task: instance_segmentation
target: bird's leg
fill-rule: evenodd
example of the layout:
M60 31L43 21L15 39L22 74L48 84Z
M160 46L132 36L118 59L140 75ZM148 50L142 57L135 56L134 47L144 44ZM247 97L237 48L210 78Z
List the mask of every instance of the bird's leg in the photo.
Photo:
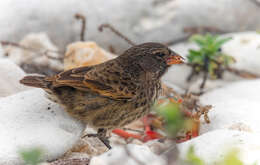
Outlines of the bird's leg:
M108 149L112 149L112 147L110 146L108 138L107 139L106 134L107 130L103 128L99 128L97 134L87 134L82 137L83 138L87 137L85 136L90 137L97 137Z
M125 139L131 138L141 140L139 141L146 142L150 140L159 139L163 137L162 135L152 130L150 121L147 120L152 120L149 118L153 118L153 114L152 116L151 114L146 116L142 119L144 126L144 131L140 134L131 133L126 131L122 129L114 129L112 132L117 135Z
M113 148L112 147L111 148L110 143L106 135L107 130L103 128L99 128L98 131L97 136L102 143L103 141L103 143L109 150Z

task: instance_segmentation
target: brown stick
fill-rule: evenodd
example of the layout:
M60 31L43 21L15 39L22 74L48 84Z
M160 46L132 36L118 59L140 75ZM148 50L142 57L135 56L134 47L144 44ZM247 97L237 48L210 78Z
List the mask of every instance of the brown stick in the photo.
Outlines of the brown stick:
M60 60L64 59L62 58L64 57L54 57L49 55L49 53L52 53L63 54L62 52L54 50L49 50L47 49L42 52L41 53L38 49L25 46L18 43L7 41L0 41L0 44L4 46L8 46L8 45L16 47L22 49L36 53L39 53L51 59Z
M77 13L76 12L75 17L77 20L81 20L82 23L80 37L80 41L85 41L85 32L86 28L85 30L86 26L86 17L81 14Z
M247 72L249 71L240 70L233 68L228 67L227 70L228 71L232 73L241 77L249 79L253 79L260 78L260 75L258 75L253 73Z
M258 7L260 7L260 2L256 0L252 0L250 1Z
M177 39L176 39L169 41L163 43L167 46L169 46L174 45L188 40L191 36L191 33L190 35Z
M214 27L206 26L202 26L200 27L185 27L183 28L183 32L188 33L187 36L185 36L181 38L172 40L164 43L165 45L170 46L168 45L173 45L177 44L181 42L187 41L192 35L202 33L208 32L213 33L219 33L217 34L227 33L227 31L225 31L218 29Z
M226 33L228 32L219 29L215 27L205 26L201 26L199 27L185 27L183 28L183 32L192 34L203 33L207 32L214 33Z
M200 86L200 91L201 93L204 88L206 83L206 82L208 78L208 72L206 71L204 71L203 80Z
M104 28L108 28L118 36L123 39L128 43L133 46L136 45L136 44L129 39L127 38L129 37L124 36L122 33L115 29L112 25L108 24L101 24L98 28L99 31L102 32Z

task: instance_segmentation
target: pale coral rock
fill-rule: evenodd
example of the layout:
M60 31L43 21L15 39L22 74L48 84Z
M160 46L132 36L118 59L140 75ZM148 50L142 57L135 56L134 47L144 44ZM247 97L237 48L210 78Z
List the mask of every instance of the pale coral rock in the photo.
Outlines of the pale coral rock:
M114 164L127 165L139 165L140 163L144 165L166 165L166 161L164 158L157 155L152 152L151 151L147 146L143 146L134 144L130 144L122 146L117 146L113 148L107 152L99 156L91 158L90 165L110 165Z
M77 42L69 45L68 44L67 50L65 54L64 63L64 68L65 70L77 67L85 66L89 66L99 64L116 57L117 56L106 51L100 47L94 42Z
M239 153L238 154L239 159L245 164L248 165L256 163L257 165L260 161L260 143L259 139L260 135L259 133L251 133L232 130L226 130L222 129L218 130L211 131L189 141L177 145L180 152L180 157L185 160L187 157L187 153L190 147L193 146L196 155L198 155L201 159L205 161L205 164L215 164L220 161L223 160L224 156L236 149Z
M26 74L25 73L21 68L11 61L12 60L0 58L0 76L1 74L0 83L0 97L3 97L11 95L28 89L32 89L29 87L27 87L19 83L19 80L23 78Z
M210 120L210 124L202 124L200 132L203 134L204 133L218 129L228 129L237 130L245 132L249 132L260 133L260 129L259 127L260 123L259 119L260 113L259 109L260 105L259 98L260 100L260 79L256 80L251 80L239 82L235 82L218 89L213 90L201 96L200 100L202 104L209 104L213 106L208 115Z
M79 139L85 127L85 125L69 116L62 107L50 101L46 98L43 90L39 89L33 89L0 99L0 109L2 117L0 121L0 144L1 148L0 153L0 164L5 164L20 165L22 161L18 155L18 151L29 148L40 147L43 151L43 155L42 160L53 160L59 158L73 146Z
M147 143L144 144L149 147L152 152L158 155L159 155L171 148L171 147L176 146L175 141L166 139L155 139L157 140L152 140L147 142Z
M48 34L41 32L43 33L31 33L25 36L19 43L21 45L30 48L31 48L35 51L31 51L13 46L7 46L5 49L5 53L8 54L8 58L15 62L15 63L19 65L26 64L33 64L41 66L46 66L56 70L62 70L63 66L60 60L54 59L62 56L62 54L58 53L58 49L51 41L47 35ZM47 52L47 56L43 54Z

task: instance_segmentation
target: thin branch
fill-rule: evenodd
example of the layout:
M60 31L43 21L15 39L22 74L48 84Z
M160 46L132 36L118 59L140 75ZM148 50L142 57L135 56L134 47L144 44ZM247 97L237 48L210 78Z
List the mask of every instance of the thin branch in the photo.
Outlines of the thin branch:
M77 14L76 12L75 17L77 20L81 20L82 23L80 37L80 41L85 41L85 32L86 28L85 30L86 26L86 17L78 13Z
M64 58L62 57L54 57L49 54L50 53L56 53L62 55L63 53L59 51L53 50L49 50L47 49L43 51L39 51L38 49L25 46L18 43L7 41L0 41L0 44L4 46L12 46L22 49L36 53L39 53L47 57L48 58L57 60L61 60Z
M201 93L204 88L206 83L206 82L208 78L208 72L206 71L204 71L203 80L200 86L200 90L202 91L200 91Z
M193 34L204 33L208 32L213 33L219 33L219 34L223 33L227 33L227 32L222 30L215 27L205 26L202 26L198 27L185 27L183 28L183 32Z
M241 77L249 79L253 79L260 78L260 75L258 75L253 73L247 72L249 71L240 70L233 68L227 67L227 69L226 70L232 73Z
M260 1L256 0L249 0L258 7L260 7Z
M193 94L188 92L189 93L184 94L183 97L183 103L181 105L181 109L187 116L191 117L195 120L199 120L202 115L204 115L204 120L207 122L205 123L210 123L210 121L208 115L209 111L212 109L212 105L201 105L200 101L199 100L199 96ZM193 110L195 110L195 113L192 113Z
M108 24L101 24L98 28L99 31L102 32L104 28L108 28L109 29L113 32L118 36L123 39L128 43L133 46L136 45L136 44L129 39L127 38L129 37L124 36L122 33L115 29L112 25Z
M237 69L229 67L226 67L224 70L228 71L243 78L249 79L253 79L260 78L260 75L255 74L248 71L242 70ZM217 62L219 61L213 60L211 61L215 62L217 65L221 65L221 63Z
M209 58L206 56L204 60L204 65L203 70L204 72L202 84L200 86L200 91L202 94L203 91L202 90L204 89L206 82L208 78L209 66Z
M192 34L189 35L178 39L176 39L169 41L163 43L167 46L169 46L174 45L188 40L191 36Z
M200 26L202 27L184 27L183 30L184 33L188 33L187 36L181 37L183 38L175 39L174 39L170 41L163 43L168 46L170 45L174 45L188 40L192 35L202 33L202 34L207 32L214 33L222 34L223 33L227 33L227 31L224 31L214 27L204 26Z

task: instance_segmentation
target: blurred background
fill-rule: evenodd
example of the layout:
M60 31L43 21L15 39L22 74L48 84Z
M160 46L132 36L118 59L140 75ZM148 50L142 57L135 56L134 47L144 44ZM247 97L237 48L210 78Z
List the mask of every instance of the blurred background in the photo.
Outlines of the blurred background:
M189 32L189 27L196 31L209 31L221 33L255 30L260 29L260 2L257 0L215 0L213 1L205 0L114 0L104 1L106 0L67 0L61 1L46 0L42 1L36 0L0 0L0 34L1 40L20 41L26 34L31 33L45 32L53 42L60 50L64 50L68 44L78 40L81 26L79 21L74 18L75 13L79 13L85 16L87 20L85 40L95 41L103 47L107 48L111 46L115 47L116 52L121 52L130 46L108 30L102 33L98 31L99 24L109 23L136 43L152 41L166 42L181 40L187 36Z
M49 161L48 165L68 165L72 162L78 165L80 160L82 164L101 165L119 164L124 160L131 160L134 165L152 165L177 165L180 158L184 165L201 165L216 164L216 160L222 162L218 165L233 165L252 164L260 160L259 100L260 96L260 0L55 0L0 0L0 111L6 113L0 121L0 145L7 149L0 150L0 164L20 164L27 161L31 164L36 165L42 160ZM92 131L70 117L56 104L46 99L43 91L23 86L18 82L29 73L52 75L61 71L76 67L93 65L115 58L132 45L146 42L159 42L167 45L186 59L186 64L173 66L163 77L163 82L169 94L162 97L158 104L147 118L146 123L142 118L128 127L132 134L127 134L121 130L114 131L111 135L110 141L115 149L110 152L96 139L80 138L83 132ZM38 150L29 150L19 155L17 151L18 147L38 147L39 143L46 150L42 153ZM100 26L104 24L114 27L116 33L107 28L100 32ZM223 152L234 148L239 148L231 152ZM133 153L129 155L127 148ZM126 39L120 36L119 31Z

